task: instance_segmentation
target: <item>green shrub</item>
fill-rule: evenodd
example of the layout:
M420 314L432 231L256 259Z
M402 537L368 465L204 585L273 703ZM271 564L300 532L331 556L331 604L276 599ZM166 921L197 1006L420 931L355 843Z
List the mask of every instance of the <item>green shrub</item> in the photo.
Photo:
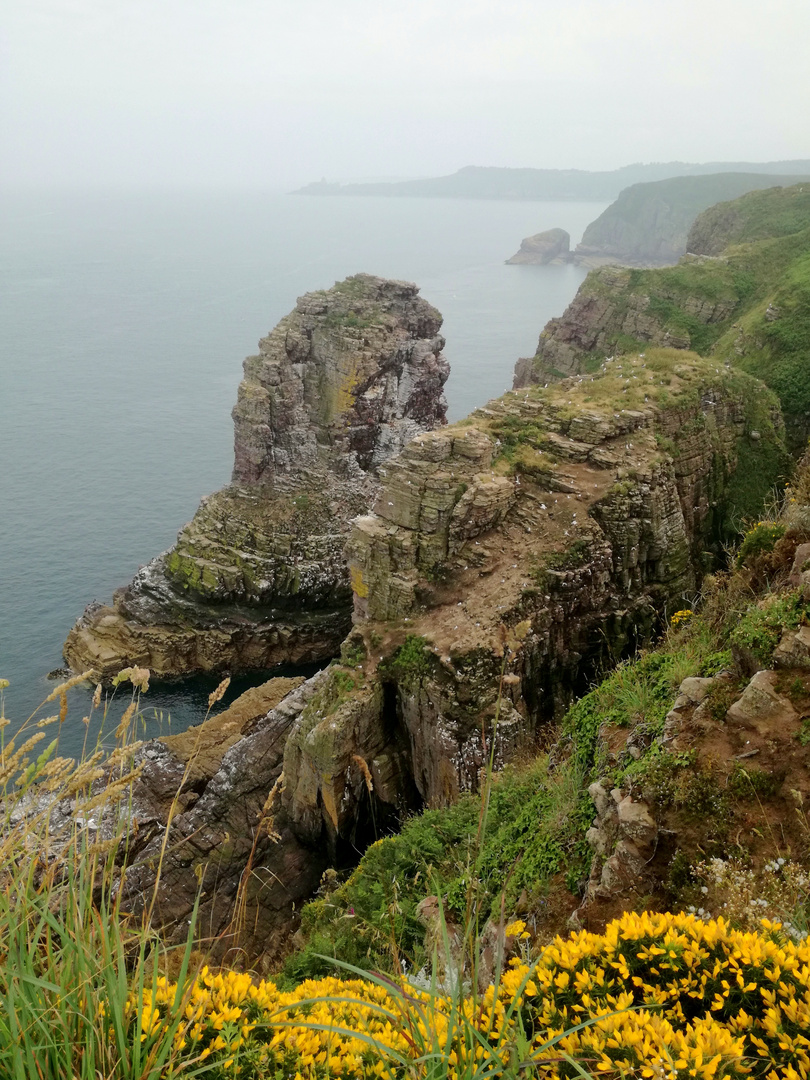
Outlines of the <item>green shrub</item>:
M424 637L417 635L409 634L402 645L388 658L379 665L379 669L385 677L389 677L398 682L408 682L420 680L429 674L433 666L433 659L428 643Z
M800 589L777 594L772 594L759 604L750 607L729 636L732 643L750 652L763 668L768 666L785 629L794 630L810 616L810 604L804 599Z
M785 525L777 522L761 521L746 532L738 552L736 562L738 566L745 566L758 555L772 551L777 541L784 536L786 529Z

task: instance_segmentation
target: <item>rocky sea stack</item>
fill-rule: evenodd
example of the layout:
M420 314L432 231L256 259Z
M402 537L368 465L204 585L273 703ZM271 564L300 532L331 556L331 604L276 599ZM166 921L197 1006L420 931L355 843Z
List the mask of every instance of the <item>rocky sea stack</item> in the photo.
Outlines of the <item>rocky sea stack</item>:
M203 500L193 520L181 532L174 548L151 561L114 598L113 607L91 605L70 633L64 649L67 662L77 670L92 668L106 677L131 664L140 664L165 677L316 661L334 655L350 624L351 594L343 551L350 520L374 502L379 466L417 435L445 423L444 385L450 369L442 355L441 314L419 296L416 285L359 274L324 290L306 294L259 346L259 354L247 358L235 408L235 460L231 485Z
M570 241L570 235L563 229L555 228L523 239L517 253L506 260L507 264L545 265L551 263L560 263L569 261Z

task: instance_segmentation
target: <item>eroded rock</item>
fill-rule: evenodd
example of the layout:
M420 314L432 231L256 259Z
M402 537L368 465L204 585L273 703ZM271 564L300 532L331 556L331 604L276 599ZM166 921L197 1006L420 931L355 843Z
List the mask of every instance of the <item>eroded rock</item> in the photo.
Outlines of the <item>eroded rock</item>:
M777 691L778 674L773 671L759 671L753 676L743 692L742 696L730 706L727 715L728 722L756 731L760 735L765 734L773 728L785 724L792 728L798 719L795 709L789 700Z
M518 252L507 260L507 264L545 265L554 262L562 263L568 260L570 245L570 236L564 229L554 228L523 239Z
M326 290L305 295L247 360L234 412L235 456L232 485L203 500L193 520L181 530L176 546L140 570L130 585L116 593L112 607L90 606L68 636L64 656L77 671L92 668L107 678L130 663L149 667L156 676L270 667L283 663L303 664L332 656L350 627L351 594L343 551L349 521L371 505L378 487L378 467L418 434L445 422L446 406L442 390L450 369L442 355L441 316L409 284L359 274Z
M386 757L394 745L406 750L398 775L413 782L422 804L443 805L477 786L494 731L495 766L507 761L569 703L589 671L651 635L663 613L695 589L722 510L725 487L735 468L737 442L745 427L746 404L712 370L695 390L690 404L641 410L596 408L587 380L570 380L546 391L507 395L473 414L469 421L417 437L386 469L373 513L357 518L348 545L357 635L363 642L365 678L379 687L373 694L367 684L333 716L319 718L285 767L297 817L310 830L349 835L366 814L362 785L347 782L355 756L370 761L381 753L380 732L389 732ZM683 686L684 704L706 693L709 684L693 680ZM413 799L412 788L399 789L393 772L388 804ZM573 461L565 451L565 438L584 448ZM505 644L516 626L523 627L520 643Z

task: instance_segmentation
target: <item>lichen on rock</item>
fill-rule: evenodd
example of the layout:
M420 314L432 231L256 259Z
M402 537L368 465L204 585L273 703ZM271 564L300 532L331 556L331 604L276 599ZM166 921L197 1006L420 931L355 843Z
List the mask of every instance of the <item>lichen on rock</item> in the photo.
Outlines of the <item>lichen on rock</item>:
M442 389L450 369L442 354L441 315L419 296L416 285L359 274L328 289L306 294L259 346L259 354L247 358L235 408L235 457L232 484L203 500L193 520L181 530L176 546L141 569L130 585L116 593L112 607L90 606L70 633L64 656L75 669L91 667L106 677L130 663L143 664L159 676L178 676L200 671L235 670L314 661L334 655L349 626L351 594L343 551L349 521L370 506L378 486L378 468L415 436L445 422L446 405Z
M760 408L768 392L748 377L684 351L652 350L608 363L597 373L504 395L459 424L419 436L386 466L373 512L356 518L348 543L350 578L354 586L355 638L363 642L363 686L341 703L339 716L326 712L292 728L286 765L288 809L295 821L306 821L306 835L348 836L369 811L360 787L344 786L334 795L334 762L381 756L399 763L384 800L391 809L413 806L413 786L424 805L441 807L478 785L488 746L497 767L521 752L586 686L590 676L650 639L664 616L693 594L726 536L740 443L750 423L753 400ZM526 629L521 645L510 650L503 645L518 624ZM780 440L779 408L771 398L774 440ZM325 813L327 803L341 806L338 816ZM755 452L768 456L762 439ZM329 742L327 757L317 749Z

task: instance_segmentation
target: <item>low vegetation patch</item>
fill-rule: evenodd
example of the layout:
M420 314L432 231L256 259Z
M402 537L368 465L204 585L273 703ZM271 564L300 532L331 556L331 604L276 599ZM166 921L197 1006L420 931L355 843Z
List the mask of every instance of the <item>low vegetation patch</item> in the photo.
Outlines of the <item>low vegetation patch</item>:
M754 931L733 930L723 919L704 921L692 914L631 913L609 924L604 934L581 932L548 945L533 963L515 959L479 997L461 987L456 991L409 983L404 977L327 978L303 983L293 991L281 992L272 981L255 984L245 975L203 973L188 987L163 982L152 992L134 997L131 1011L146 1018L147 1048L151 1039L165 1039L173 1027L178 999L187 1002L182 1029L172 1031L172 1042L193 1060L209 1056L237 1075L254 1080L297 1076L304 1080L365 1077L483 1080L487 1077L646 1077L666 1076L671 1080L805 1076L810 1067L810 944L793 941L780 925L766 920Z
M416 915L417 904L431 891L442 895L449 921L465 920L472 897L476 918L481 927L503 898L510 911L522 896L525 906L544 906L555 875L567 876L572 887L587 870L591 856L583 835L594 813L580 774L568 768L550 774L544 757L524 769L508 769L493 780L484 832L479 836L481 798L468 793L446 810L429 810L406 821L399 834L379 840L366 851L358 867L342 885L306 906L301 921L307 945L288 959L284 974L293 981L325 974L330 968L328 957L336 957L363 968L390 967L394 955L417 969L429 961L424 944L425 928Z

